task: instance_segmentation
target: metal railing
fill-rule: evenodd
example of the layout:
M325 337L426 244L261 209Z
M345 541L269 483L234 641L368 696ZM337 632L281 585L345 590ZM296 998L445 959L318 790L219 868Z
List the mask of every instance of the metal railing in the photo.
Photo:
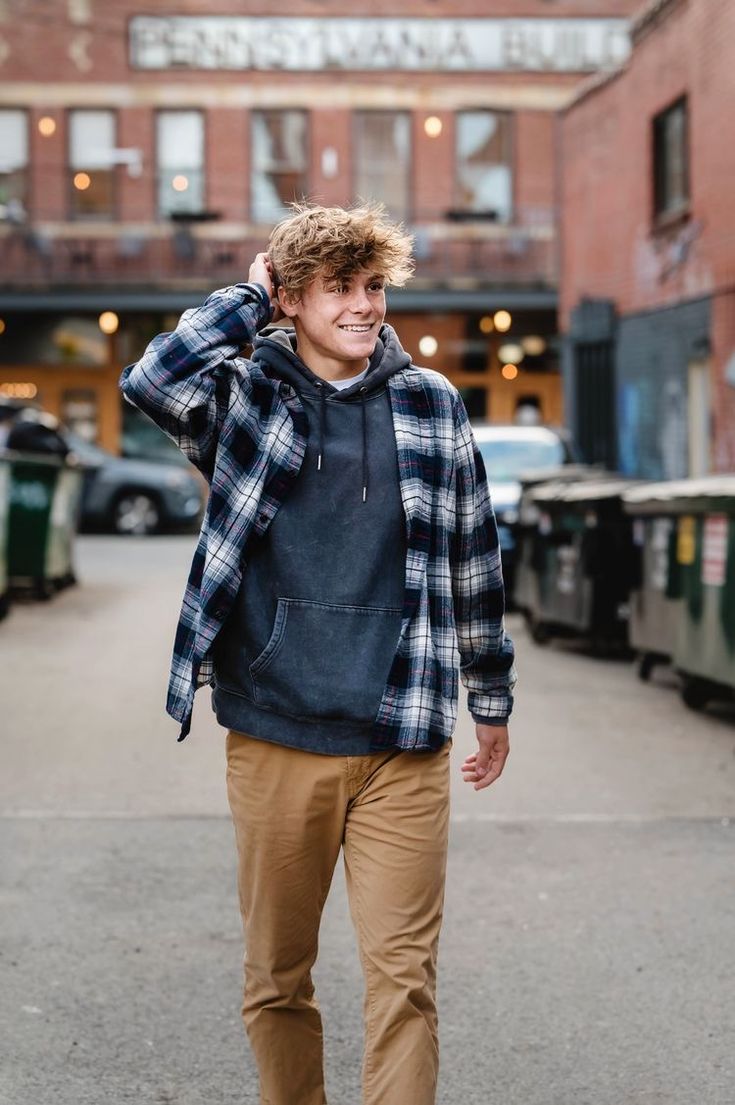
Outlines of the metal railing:
M264 248L267 237L243 236L207 233L205 227L174 226L140 233L121 226L119 231L103 233L91 226L80 227L76 234L69 223L60 234L29 226L14 228L0 236L0 286L15 289L63 286L124 285L182 285L216 281L227 283L246 279L248 267L255 254ZM439 284L461 279L480 283L541 284L552 287L556 282L555 241L551 228L538 227L453 224L445 222L410 226L415 236L416 278Z

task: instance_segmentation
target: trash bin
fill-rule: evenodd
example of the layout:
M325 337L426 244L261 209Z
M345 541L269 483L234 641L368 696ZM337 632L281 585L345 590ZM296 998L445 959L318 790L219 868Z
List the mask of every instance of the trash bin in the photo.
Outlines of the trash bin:
M531 620L539 607L539 574L536 567L543 540L538 528L540 510L531 497L532 490L543 484L563 485L567 483L600 477L602 469L579 464L569 464L554 467L527 470L520 474L521 493L519 503L519 513L515 536L517 544L517 559L512 598L513 606Z
M630 589L635 579L636 561L632 538L632 521L622 510L621 495L634 482L610 473L601 477L598 471L597 478L568 483L554 482L531 489L528 498L538 508L537 542L533 567L537 577L538 607L527 617L533 639L541 643L556 635L585 637L594 650L607 654L613 649L627 648L627 629Z
M73 541L78 522L82 477L81 470L57 456L9 451L6 455L10 462L10 490L6 549L9 584L12 589L32 590L38 598L48 599L60 588L76 582L73 564Z
M672 663L682 678L682 696L688 707L701 708L712 699L732 697L735 691L735 475L728 474L648 485L647 510L671 517L674 526L669 591L676 604L675 628L673 634Z
M646 681L656 665L671 661L680 612L679 607L681 601L677 555L677 519L669 494L678 483L649 483L626 491L622 495L624 510L633 518L633 541L640 554L640 571L630 596L629 638L631 645L638 655L638 675Z
M9 608L9 589L7 563L7 540L11 469L9 460L4 456L0 454L0 620L6 616Z

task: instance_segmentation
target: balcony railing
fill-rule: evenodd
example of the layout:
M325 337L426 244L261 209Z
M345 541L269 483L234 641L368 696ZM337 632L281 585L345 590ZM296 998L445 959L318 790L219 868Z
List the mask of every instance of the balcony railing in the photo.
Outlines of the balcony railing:
M66 223L60 231L24 226L0 231L0 286L9 289L52 288L56 286L194 286L216 282L224 284L247 279L248 268L256 253L266 248L267 232L258 238L219 226L214 235L209 227L153 227L144 232L118 227L99 229ZM432 284L474 283L554 286L556 282L555 243L551 226L532 227L435 223L410 227L415 236L416 279Z

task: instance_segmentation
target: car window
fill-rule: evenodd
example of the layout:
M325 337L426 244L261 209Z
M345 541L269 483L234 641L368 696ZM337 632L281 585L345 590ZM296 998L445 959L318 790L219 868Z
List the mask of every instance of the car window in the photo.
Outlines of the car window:
M565 449L561 439L530 440L498 438L477 442L484 461L488 477L496 481L510 481L517 480L522 472L529 469L552 467L565 463Z
M100 447L88 441L72 431L66 430L65 433L66 438L74 453L82 460L95 463L101 463L109 460L112 454Z

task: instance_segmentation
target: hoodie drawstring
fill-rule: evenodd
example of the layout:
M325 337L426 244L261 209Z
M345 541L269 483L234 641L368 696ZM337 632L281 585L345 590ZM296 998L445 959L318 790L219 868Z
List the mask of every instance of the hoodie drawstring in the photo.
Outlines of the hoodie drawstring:
M367 432L366 409L366 396L367 388L364 384L360 389L362 413L362 439L363 445L362 466L363 478L362 501L365 502L367 497Z
M321 471L324 445L326 422L326 399L325 390L323 385L320 381L317 385L320 392L320 434L318 456L317 469Z
M366 400L367 386L363 385L360 389L362 420L362 501L365 502L367 497L368 469L367 456L367 429ZM320 396L320 431L317 464L317 469L321 471L326 428L326 395L324 385L320 382L315 385L319 388Z

